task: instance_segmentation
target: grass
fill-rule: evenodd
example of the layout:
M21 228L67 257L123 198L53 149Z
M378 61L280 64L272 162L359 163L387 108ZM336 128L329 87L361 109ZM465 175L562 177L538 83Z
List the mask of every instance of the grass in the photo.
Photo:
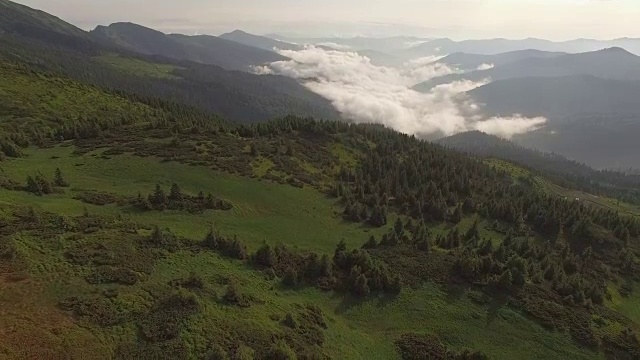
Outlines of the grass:
M0 63L0 124L0 128L13 132L19 129L26 129L37 127L54 126L81 119L94 120L116 119L120 117L144 117L151 113L151 109L144 105L133 102L90 86L80 84L70 80L53 76L47 76L30 72L5 63Z
M164 79L179 79L181 78L173 74L173 71L177 69L178 67L172 65L164 64L151 63L141 60L122 57L116 54L105 54L107 55L102 55L96 58L98 61L111 66L125 73L145 77L152 77Z
M226 234L237 235L255 249L265 241L273 244L283 243L303 249L331 253L339 241L344 239L350 247L360 247L371 234L381 235L385 229L371 229L362 225L344 222L339 215L340 210L335 201L309 188L299 189L295 187L226 174L208 169L170 162L162 162L153 158L144 158L127 155L105 158L98 152L80 156L73 155L74 147L59 147L45 150L31 149L25 152L28 156L1 164L4 175L22 183L26 177L39 171L48 176L52 176L56 168L60 168L71 185L67 193L42 197L23 192L0 190L4 202L34 205L48 211L70 215L81 215L86 207L90 213L116 214L123 209L113 206L96 206L85 204L72 198L75 193L88 190L108 192L126 196L136 196L139 191L145 194L152 193L156 183L160 183L167 192L172 183L178 183L185 192L196 194L200 191L209 192L233 203L234 207L230 212L210 211L200 214L192 214L176 211L152 212L141 213L132 209L124 209L124 214L139 222L170 228L178 234L195 239L202 238L212 225Z
M572 342L569 334L547 331L526 317L502 304L480 304L471 300L472 289L446 289L434 284L426 284L416 289L404 289L397 299L374 298L363 302L315 289L284 290L276 280L268 280L260 273L237 261L228 260L208 252L180 251L163 257L145 282L131 287L119 286L121 303L144 308L149 300L148 291L194 272L205 279L210 294L222 294L231 278L237 282L242 292L258 298L260 302L246 309L218 305L203 294L204 309L191 320L183 335L190 349L202 351L221 328L228 327L260 334L280 331L280 319L303 304L311 303L321 308L329 325L325 333L324 352L334 358L357 359L392 359L398 357L393 341L405 332L434 333L454 349L470 348L481 349L494 359L599 359L600 355L580 348ZM98 151L83 155L75 155L73 146L45 149L27 149L23 158L9 160L0 164L1 174L21 182L29 175L39 171L50 177L58 166L72 186L65 193L41 197L18 191L0 190L0 207L10 204L25 204L63 215L78 216L87 209L89 213L115 215L121 212L138 223L168 227L183 236L200 239L212 224L227 234L237 234L254 249L264 241L279 242L302 249L331 253L339 240L344 239L350 247L359 247L370 234L380 234L388 229L371 229L341 221L335 201L309 188L300 188L221 173L206 168L125 155L109 157ZM101 330L74 322L56 307L57 301L67 296L96 293L97 289L84 281L85 270L69 264L63 256L64 250L73 245L75 240L63 236L53 243L20 234L15 240L20 256L26 259L27 271L26 280L0 286L0 302L9 304L0 323L1 328L17 327L24 329L0 345L0 355L23 357L46 354L53 359L58 353L71 351L81 358L110 358L116 344L136 333L132 323ZM131 196L152 191L157 181L167 189L175 181L187 192L208 191L233 203L234 209L228 212L212 211L201 214L187 214L173 211L142 213L113 205L103 207L84 204L72 198L78 192L92 190ZM40 341L31 348L22 348L26 332L36 333ZM487 229L489 224L482 221L480 228L483 236L499 241L501 235ZM95 241L107 241L116 234L107 230L96 235ZM464 232L471 224L474 218L466 218L458 225ZM446 233L450 227L433 228L434 233ZM89 355L87 349L102 349ZM393 224L395 217L391 216L388 223Z

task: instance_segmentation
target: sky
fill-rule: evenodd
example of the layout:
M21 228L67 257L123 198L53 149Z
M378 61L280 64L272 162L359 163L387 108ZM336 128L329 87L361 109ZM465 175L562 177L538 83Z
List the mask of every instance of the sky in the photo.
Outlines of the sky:
M450 37L457 40L501 37L513 39L531 37L559 40L582 38L608 39L624 37L640 37L640 1L636 0L173 0L18 0L20 3L49 12L84 29L120 21L130 21L166 32L216 35L236 29L262 34L275 33L296 36L385 36L408 35L427 37Z

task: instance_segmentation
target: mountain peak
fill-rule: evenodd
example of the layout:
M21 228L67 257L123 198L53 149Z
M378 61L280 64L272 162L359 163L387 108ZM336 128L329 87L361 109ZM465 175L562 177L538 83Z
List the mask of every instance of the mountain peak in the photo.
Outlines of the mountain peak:
M625 49L621 47L609 47L611 48L607 48L597 51L601 53L617 54L633 56L637 56L633 54Z

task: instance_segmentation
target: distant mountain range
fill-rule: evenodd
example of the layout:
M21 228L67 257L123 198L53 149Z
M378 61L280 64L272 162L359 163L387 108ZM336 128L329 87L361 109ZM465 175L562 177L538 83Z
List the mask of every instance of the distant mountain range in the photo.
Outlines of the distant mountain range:
M489 65L492 67L502 66L508 64L528 59L542 58L542 59L559 57L567 54L560 52L548 52L539 50L529 49L491 55L461 53L454 53L446 56L434 62L434 63L445 64L464 71L473 71L477 70L484 65Z
M240 30L236 30L232 32L220 35L219 38L231 41L264 50L273 51L276 49L283 50L299 50L303 47L300 45L290 43L273 39L267 37L250 34Z
M508 115L518 113L528 116L544 116L553 122L559 122L566 117L582 114L616 114L623 115L640 114L640 81L625 81L604 79L588 75L573 75L568 76L549 78L544 77L518 78L496 81L475 89L467 93L477 102L484 105L483 110L486 115Z
M270 33L267 37L290 43L301 44L311 44L315 45L322 44L336 44L353 51L364 50L371 50L388 54L396 57L400 57L402 51L428 40L428 39L406 36L401 36L384 38L364 37L360 37L340 38L336 37L316 38L291 38Z
M250 67L276 61L284 60L285 58L271 51L246 45L219 37L204 35L190 36L175 34L167 34L132 23L115 23L108 26L99 26L90 33L94 38L107 42L111 42L134 52L147 55L157 55L179 60L187 60L207 64L216 65L228 70L239 70L248 71Z
M464 80L479 82L485 80L497 81L516 78L537 77L555 77L575 75L590 75L605 79L624 80L640 80L640 57L633 54L621 48L610 48L592 52L545 57L529 57L489 69L479 70L461 74L453 74L432 79L417 85L413 88L419 91L428 91L438 85Z
M461 41L456 41L449 39L439 39L431 40L404 50L403 57L420 57L436 55L444 55L461 52L466 53L486 55L491 55L522 50L534 49L543 51L554 52L580 53L600 50L605 48L618 47L622 47L633 53L640 54L640 39L629 38L625 38L610 40L579 39L561 42L555 42L547 40L530 38L521 40L499 39L469 40Z
M640 169L640 143L638 139L640 135L640 114L628 115L629 116L589 114L568 118L559 123L552 123L539 130L514 137L514 141L521 145L531 148L561 154L571 159L585 163L595 168L604 169L626 169L631 168Z

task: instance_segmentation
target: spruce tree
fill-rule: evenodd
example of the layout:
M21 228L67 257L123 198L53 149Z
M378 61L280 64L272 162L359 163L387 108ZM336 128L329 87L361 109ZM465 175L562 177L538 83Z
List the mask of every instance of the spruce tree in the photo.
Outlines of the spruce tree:
M60 169L61 168L56 168L54 178L54 185L60 187L67 187L70 185L69 184L65 179Z

